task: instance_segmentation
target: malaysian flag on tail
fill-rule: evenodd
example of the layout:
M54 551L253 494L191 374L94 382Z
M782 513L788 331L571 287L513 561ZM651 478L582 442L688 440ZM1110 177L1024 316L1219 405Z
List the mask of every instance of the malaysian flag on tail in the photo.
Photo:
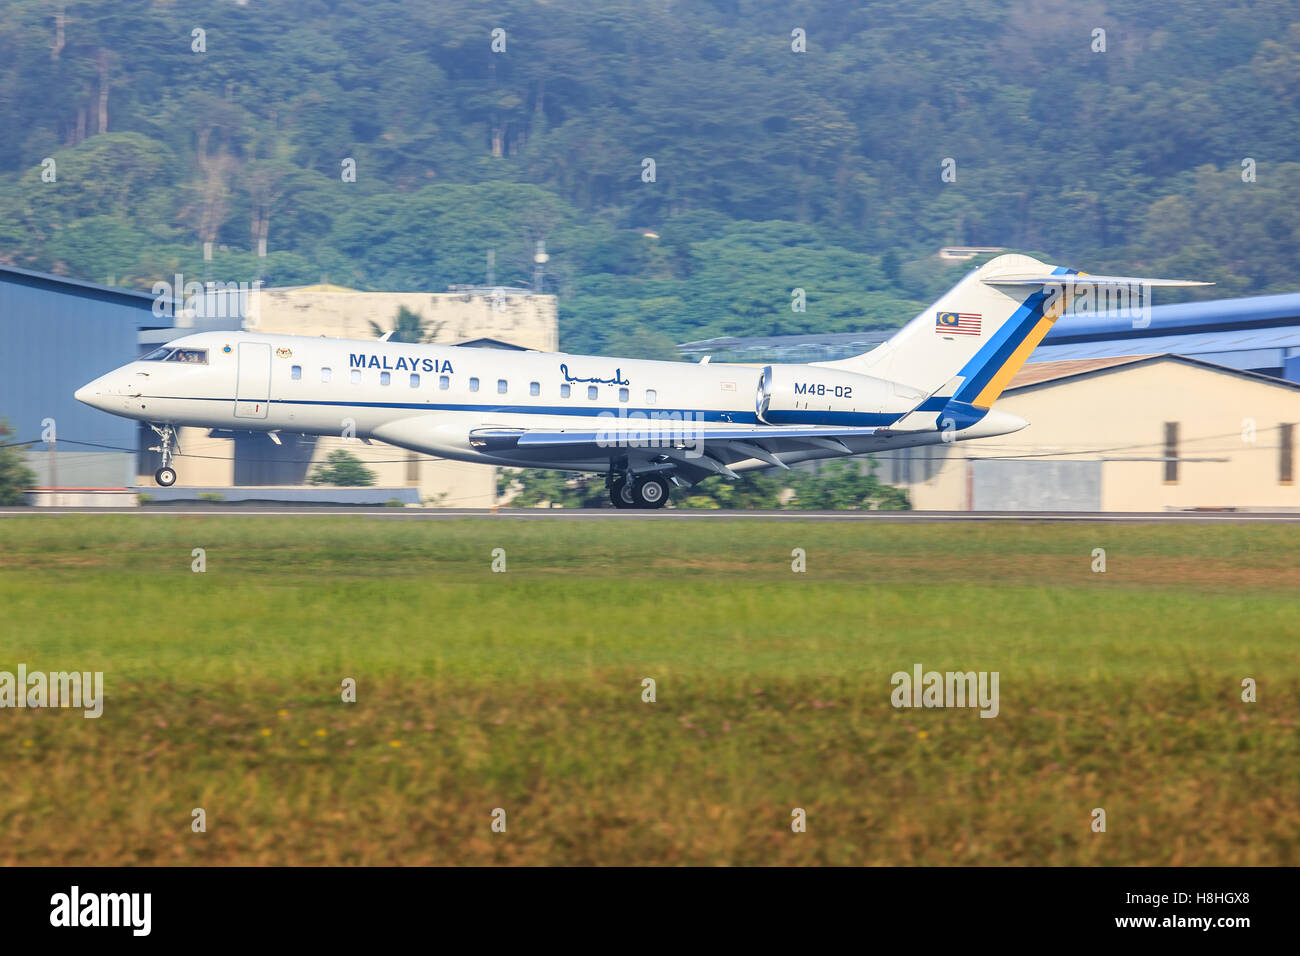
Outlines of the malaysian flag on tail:
M970 313L944 312L937 312L935 331L940 334L958 334L977 335L981 334L982 318L980 314Z

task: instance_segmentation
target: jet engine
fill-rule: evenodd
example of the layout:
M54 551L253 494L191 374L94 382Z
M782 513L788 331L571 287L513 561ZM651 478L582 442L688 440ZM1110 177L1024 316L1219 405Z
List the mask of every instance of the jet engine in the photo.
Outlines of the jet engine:
M779 365L764 367L758 386L755 411L760 422L771 425L858 425L873 424L863 416L906 411L925 396L923 392L886 380L829 368L807 365Z

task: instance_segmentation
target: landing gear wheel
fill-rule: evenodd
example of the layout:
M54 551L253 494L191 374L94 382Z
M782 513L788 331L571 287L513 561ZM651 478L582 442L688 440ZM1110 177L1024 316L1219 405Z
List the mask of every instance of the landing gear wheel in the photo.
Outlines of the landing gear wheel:
M162 487L171 487L177 481L177 475L170 463L175 454L180 452L179 442L176 438L176 428L170 424L158 425L148 423L150 428L160 437L160 445L151 447L150 450L159 452L161 456L161 466L155 473L155 482Z
M615 508L622 509L637 507L636 501L633 496L631 487L625 478L620 477L612 480L609 486L609 497Z
M652 476L637 480L631 492L638 508L657 509L663 507L669 499L669 483L661 477Z

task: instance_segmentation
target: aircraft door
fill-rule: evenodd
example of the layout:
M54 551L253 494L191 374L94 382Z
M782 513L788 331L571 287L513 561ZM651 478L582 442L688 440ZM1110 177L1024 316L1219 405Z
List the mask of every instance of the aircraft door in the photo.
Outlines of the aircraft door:
M239 344L235 410L235 417L265 419L268 415L271 368L271 345L263 343L244 342Z

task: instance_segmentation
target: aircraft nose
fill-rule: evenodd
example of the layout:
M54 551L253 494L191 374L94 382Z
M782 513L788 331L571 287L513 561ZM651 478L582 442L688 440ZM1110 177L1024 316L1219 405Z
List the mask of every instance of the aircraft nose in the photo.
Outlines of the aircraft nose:
M74 398L78 401L91 407L102 410L108 410L109 400L115 397L115 389L111 388L107 375L94 380L79 388L74 393Z

